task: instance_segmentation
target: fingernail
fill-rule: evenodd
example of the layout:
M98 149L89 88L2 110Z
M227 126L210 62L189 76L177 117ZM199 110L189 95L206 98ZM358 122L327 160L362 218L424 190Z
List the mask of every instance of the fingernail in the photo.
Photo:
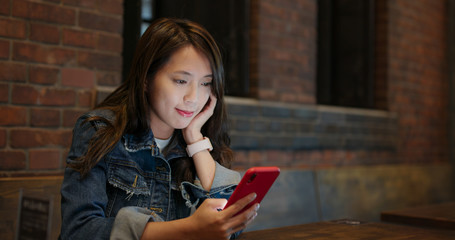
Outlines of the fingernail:
M258 202L256 206L256 211L260 208L260 204Z
M257 196L256 192L255 194L254 192L253 195L251 198L252 200L256 198Z

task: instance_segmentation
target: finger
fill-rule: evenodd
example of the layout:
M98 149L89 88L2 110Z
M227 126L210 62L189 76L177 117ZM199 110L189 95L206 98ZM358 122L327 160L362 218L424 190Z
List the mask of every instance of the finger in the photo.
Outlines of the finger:
M255 204L243 213L239 215L238 215L231 219L231 224L235 227L230 227L229 231L233 231L229 234L232 234L241 230L245 228L255 219L257 215L257 211L259 208L259 203Z
M248 219L245 224L247 227L257 216L257 212L259 208L259 203L255 209L254 214L251 215Z
M234 216L237 213L244 208L257 197L256 193L250 193L250 194L243 198L239 200L229 207L223 211L226 214L230 217Z
M255 213L252 218L248 219L248 221L240 223L241 224L237 225L234 227L228 229L227 234L231 235L244 229L254 220L257 215L257 213Z
M210 118L213 114L216 104L216 98L212 93L209 97L209 98L204 106L196 117L197 118L205 119L205 121Z
M232 220L233 225L238 224L247 223L257 215L257 212L259 208L259 204L257 203L255 204L242 213L230 219Z
M248 220L245 224L247 227L257 216L257 212L255 212L255 214L249 219Z
M216 96L212 93L210 96L211 100L214 105L216 105L217 101L217 100Z
M210 97L210 102L208 106L207 105L207 110L211 110L210 111L211 114L209 115L212 115L216 105L217 101L217 99L215 95L213 94L211 94Z

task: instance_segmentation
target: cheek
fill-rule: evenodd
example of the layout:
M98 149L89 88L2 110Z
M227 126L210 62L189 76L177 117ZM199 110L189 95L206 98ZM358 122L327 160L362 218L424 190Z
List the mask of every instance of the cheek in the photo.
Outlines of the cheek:
M208 91L203 94L202 95L201 100L202 104L201 104L203 108L205 106L209 100L210 96L210 92Z
M198 113L199 113L203 110L207 103L209 98L208 96L200 96L198 102L197 114Z
M162 105L166 102L166 99L163 99L162 93L159 91L153 91L153 90L148 92L149 94L149 98L148 96L149 102L149 106L153 112L155 112L156 115L163 107Z

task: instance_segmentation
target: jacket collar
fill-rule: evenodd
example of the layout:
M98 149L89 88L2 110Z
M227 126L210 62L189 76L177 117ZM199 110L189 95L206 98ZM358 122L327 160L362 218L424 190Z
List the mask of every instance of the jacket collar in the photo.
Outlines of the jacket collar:
M145 133L140 135L126 134L123 136L125 149L130 152L136 152L142 150L154 148L158 149L156 144L154 140L154 137L152 131L148 131L148 133Z
M152 155L157 156L161 154L159 149L154 139L153 133L151 130L146 133L140 135L126 134L123 137L123 142L125 149L129 152L134 152L151 149ZM180 157L184 157L188 155L185 150L182 146L178 145L176 148L171 150L168 154L166 158L169 159ZM178 134L177 132L173 134Z

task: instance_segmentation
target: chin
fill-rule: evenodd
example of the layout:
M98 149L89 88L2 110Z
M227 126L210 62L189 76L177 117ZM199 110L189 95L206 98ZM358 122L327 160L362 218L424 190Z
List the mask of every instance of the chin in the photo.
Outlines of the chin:
M173 127L176 129L186 129L184 128L188 127L189 123L184 123L186 124L177 124Z

